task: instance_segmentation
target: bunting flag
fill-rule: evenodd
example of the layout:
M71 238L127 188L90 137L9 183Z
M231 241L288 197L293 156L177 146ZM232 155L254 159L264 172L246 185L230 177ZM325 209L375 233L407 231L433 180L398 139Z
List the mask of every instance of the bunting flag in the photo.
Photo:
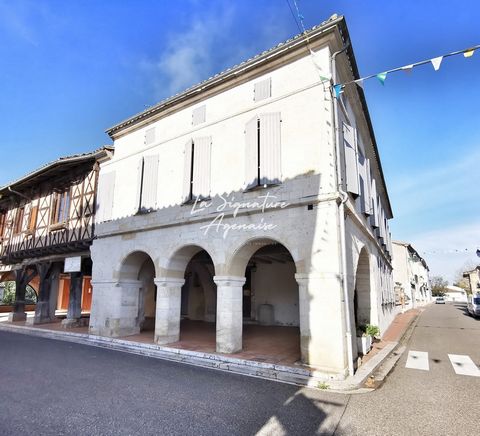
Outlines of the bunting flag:
M443 56L439 56L441 57L438 57L431 59L431 62L435 71L438 71L442 62L443 58Z
M335 96L337 99L340 95L340 94L344 92L343 87L345 87L341 84L338 84L333 86L335 92Z
M379 80L382 85L384 85L384 83L387 77L387 72L382 72L384 73L380 73L376 75L377 79Z
M448 53L442 56L437 57L396 68L356 79L343 83L332 84L333 89L334 87L336 98L343 92L344 86L354 83L363 89L364 81L373 78L377 78L383 86L388 74L399 71L403 71L410 74L414 68L428 63L432 65L435 71L439 70L444 58L461 54L466 58L471 58L476 50L480 49L480 44L472 47L454 52Z

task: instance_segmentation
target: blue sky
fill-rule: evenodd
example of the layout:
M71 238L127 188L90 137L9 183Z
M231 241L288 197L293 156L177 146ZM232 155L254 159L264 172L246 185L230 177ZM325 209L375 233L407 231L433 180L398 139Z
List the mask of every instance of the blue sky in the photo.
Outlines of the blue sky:
M2 122L0 149L4 162L0 171L0 186L57 157L89 150L110 142L104 129L152 104L252 55L266 49L299 32L285 0L199 1L122 0L14 1L0 0L0 115ZM429 65L415 69L411 75L400 73L389 76L383 88L375 79L366 83L365 89L395 217L391 224L394 239L412 241L429 262L433 273L442 273L449 278L464 265L480 261L473 252L480 244L480 199L478 185L480 170L480 50L470 59L459 57L445 59L438 73ZM300 0L299 5L308 28L336 13L346 16L361 76L367 75L480 44L480 5L475 1L404 0L396 2Z

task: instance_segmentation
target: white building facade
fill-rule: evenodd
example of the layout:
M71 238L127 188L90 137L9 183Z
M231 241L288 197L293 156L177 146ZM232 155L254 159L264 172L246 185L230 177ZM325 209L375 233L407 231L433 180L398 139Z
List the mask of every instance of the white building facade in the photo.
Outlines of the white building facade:
M332 98L330 82L323 79L334 73L342 83L359 77L351 46L332 59L334 52L343 49L349 35L343 17L335 17L307 32L309 47L304 34L290 40L157 105L107 130L115 145L115 157L100 168L96 238L92 246L94 291L89 333L119 338L150 330L157 345L178 342L186 321L208 324L215 330L216 352L233 354L249 347L243 340L243 330L253 324L261 328L296 329L299 340L298 355L301 362L333 377L342 378L353 372L357 354L355 334L360 323L378 325L383 333L396 313L392 276L391 245L388 221L392 214L378 153L362 89L348 85L339 99Z
M405 310L422 306L432 301L431 287L429 276L429 268L425 261L409 243L397 241L392 241L393 251L393 278L395 283L397 298L397 303Z

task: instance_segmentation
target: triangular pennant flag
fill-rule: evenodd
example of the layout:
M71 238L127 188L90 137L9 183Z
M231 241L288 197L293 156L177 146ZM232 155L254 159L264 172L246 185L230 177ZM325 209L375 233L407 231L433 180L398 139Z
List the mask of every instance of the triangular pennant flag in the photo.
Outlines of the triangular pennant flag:
M435 58L431 59L431 62L435 71L438 71L442 62L443 58L443 56L442 56Z
M337 84L333 86L335 93L335 97L338 98L343 91L343 85L341 84Z
M474 49L470 49L470 50L465 51L463 54L465 58L467 58L472 57L475 51Z
M354 81L360 88L364 89L364 79L359 79Z
M384 73L380 73L376 75L377 79L379 80L382 85L384 85L385 79L386 81L387 74L385 71Z
M411 64L409 65L403 66L401 69L408 74L411 73L414 66L415 65Z

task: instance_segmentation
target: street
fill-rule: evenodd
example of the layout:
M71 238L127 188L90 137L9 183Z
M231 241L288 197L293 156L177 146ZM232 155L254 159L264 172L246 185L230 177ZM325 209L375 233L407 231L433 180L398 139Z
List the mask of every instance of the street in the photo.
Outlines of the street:
M450 303L445 305L431 305L422 314L404 353L382 387L371 393L350 395L310 389L159 360L76 344L4 332L0 332L0 435L120 434L217 434L221 435L280 434L302 435L315 434L357 435L477 435L480 420L477 411L480 377L475 373L480 362L480 322L466 315L464 304ZM449 355L468 356L477 367L472 367L465 358L463 364L452 363Z

